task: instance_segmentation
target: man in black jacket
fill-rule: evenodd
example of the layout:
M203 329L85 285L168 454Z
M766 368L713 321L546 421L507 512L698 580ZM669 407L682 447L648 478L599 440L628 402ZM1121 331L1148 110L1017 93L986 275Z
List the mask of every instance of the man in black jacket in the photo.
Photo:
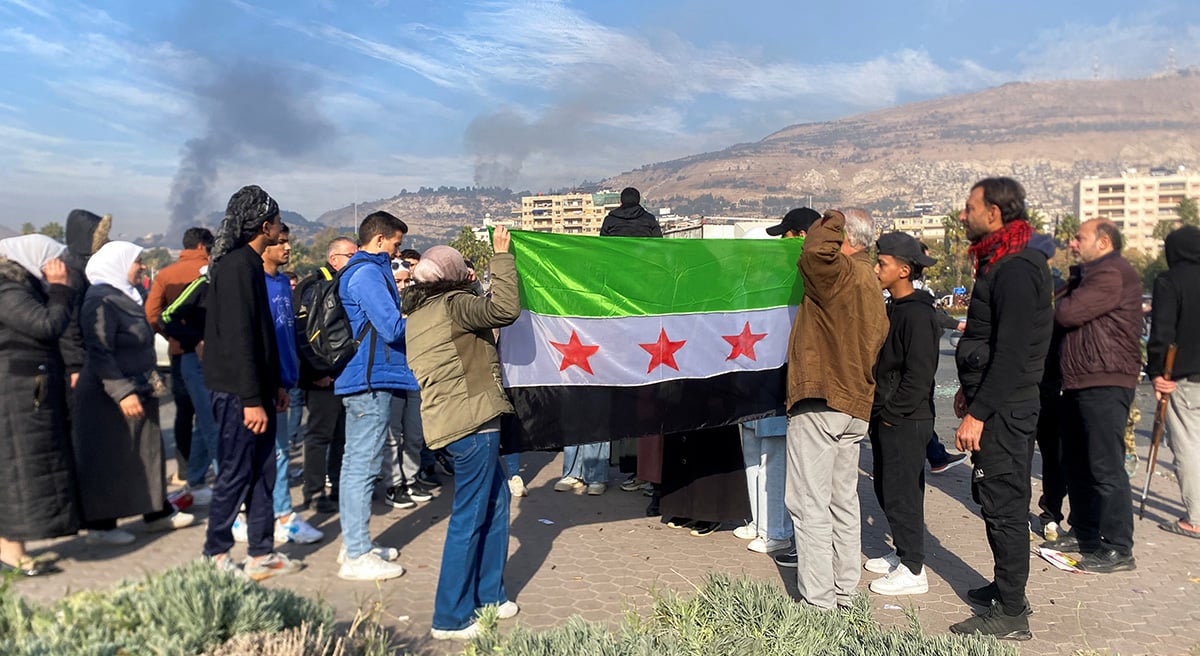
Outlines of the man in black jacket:
M1033 232L1029 226L1023 186L1010 178L988 178L975 183L960 216L976 262L976 280L970 301L965 330L955 353L961 388L955 397L955 413L962 419L955 436L958 450L973 452L972 492L981 509L994 561L994 583L967 592L970 601L990 607L985 613L950 626L952 633L990 635L1000 639L1025 640L1031 639L1027 616L1031 612L1025 593L1029 570L1028 514L1031 496L1030 457L1039 411L1039 386L1053 326L1052 283L1045 255L1027 245Z
M297 341L300 358L300 387L305 390L305 400L309 415L304 442L304 477L301 510L313 505L318 513L337 513L339 496L338 487L345 444L345 408L333 391L333 378L339 372L323 370L314 364L303 330L313 300L324 287L336 284L336 275L359 249L355 241L347 237L337 237L328 244L326 266L320 267L314 275L303 281L296 288L293 301L297 316ZM324 492L327 476L332 485L327 497Z
M640 205L640 193L636 188L628 187L621 191L621 203L620 207L610 212L603 221L599 234L603 236L649 237L663 237L662 231L657 219Z
M1151 332L1147 350L1148 354L1147 375L1152 379L1157 396L1170 393L1166 426L1185 509L1185 516L1178 520L1159 524L1163 530L1192 538L1200 538L1200 415L1200 290L1200 227L1186 226L1169 233L1164 248L1169 270L1158 275L1154 283ZM1164 378L1166 351L1172 343L1178 348L1170 381Z
M876 386L869 433L873 454L873 476L876 495L891 527L895 550L885 556L869 559L864 566L867 571L886 575L870 584L872 592L884 595L922 594L928 591L927 575L924 569L924 470L925 448L934 423L933 388L940 353L939 344L942 331L931 293L914 289L913 279L919 279L924 268L936 262L922 253L920 243L910 235L894 232L881 236L877 242L876 274L882 287L889 292L891 299L888 307L889 331L874 368Z
M212 395L213 412L218 426L219 469L214 487L204 553L220 571L237 571L229 553L233 545L232 526L244 501L248 520L249 555L244 566L245 574L255 580L296 572L301 565L274 551L273 491L276 472L275 453L276 413L287 410L289 397L280 386L280 362L263 270L262 251L279 240L282 226L278 204L258 186L246 186L232 196L211 253L204 350L204 379Z

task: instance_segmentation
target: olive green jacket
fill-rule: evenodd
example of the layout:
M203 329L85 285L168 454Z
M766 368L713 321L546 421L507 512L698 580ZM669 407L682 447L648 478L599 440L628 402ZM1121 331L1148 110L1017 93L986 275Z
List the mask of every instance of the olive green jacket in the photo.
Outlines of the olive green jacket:
M461 283L422 283L404 290L404 308L407 313L406 344L409 364L421 389L421 415L426 444L431 449L440 448L472 433L501 415L514 410L503 388L500 364L493 329L511 325L519 317L520 307L514 258L509 253L496 253L491 260L491 298L478 297Z

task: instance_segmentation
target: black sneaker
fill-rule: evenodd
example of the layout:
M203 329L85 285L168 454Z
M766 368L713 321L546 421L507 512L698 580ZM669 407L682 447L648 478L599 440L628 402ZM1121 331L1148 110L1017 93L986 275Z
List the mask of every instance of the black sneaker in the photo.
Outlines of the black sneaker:
M336 499L331 498L327 496L320 496L315 499L314 506L316 513L329 514L337 513L339 510L339 505Z
M967 595L969 601L979 606L988 607L999 600L999 594L997 586L993 581L985 586L978 588L968 590ZM1033 611L1026 597L1025 601L1026 615L1032 615Z
M420 502L425 502L430 501L433 497L432 492L418 483L415 482L407 488L410 498L415 501Z
M434 452L437 469L443 476L454 477L454 465L452 459L442 450L438 450Z
M991 636L1001 640L1027 641L1033 637L1029 628L1028 619L1030 609L1027 602L1024 609L1016 615L1008 615L999 603L993 603L988 610L981 614L950 626L950 631L955 634L966 635L978 634L985 636Z
M794 548L789 551L778 553L772 557L778 566L792 568L798 568L798 551Z
M968 453L959 453L957 454L949 454L949 458L946 462L930 466L930 472L934 474L939 474L943 473L959 464L964 464L968 456Z
M1041 542L1040 546L1046 548L1064 552L1069 552L1080 553L1080 547L1079 542L1073 530L1071 530L1060 534L1057 540Z
M1112 549L1106 549L1098 552L1084 554L1080 560L1079 567L1085 571L1099 573L1111 573L1136 570L1136 562L1132 554L1122 554Z
M393 507L403 509L408 509L416 507L416 503L410 495L406 487L396 486L388 488L385 494L386 501Z
M435 470L434 466L428 466L420 469L415 477L415 482L430 490L442 487L442 481Z

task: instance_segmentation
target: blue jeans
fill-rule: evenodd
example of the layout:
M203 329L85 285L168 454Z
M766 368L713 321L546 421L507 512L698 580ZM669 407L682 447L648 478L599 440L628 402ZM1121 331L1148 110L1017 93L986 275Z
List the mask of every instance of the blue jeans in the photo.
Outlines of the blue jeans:
M755 422L747 422L741 425L742 448L753 521L758 530L758 536L778 540L790 540L793 535L792 521L785 503L787 452L786 436L782 435L758 435Z
M511 453L502 457L503 462L506 472L508 478L519 475L520 457L520 453Z
M571 476L582 480L589 484L596 483L607 483L609 479L610 442L602 442L578 446L563 446L563 477Z
M452 511L449 519L435 599L432 627L441 630L456 630L465 628L475 621L475 611L482 606L507 602L507 594L503 581L509 541L509 506L511 497L499 456L499 430L470 434L446 446L446 451L455 461L455 488Z
M287 427L289 441L293 446L301 442L300 430L304 408L305 400L304 392L301 388L296 387L289 390L289 406L286 423Z
M277 422L275 436L275 452L276 472L273 502L274 513L275 517L284 517L291 514L293 510L289 484L290 445L292 440L291 425L291 403L299 389L288 389L290 402L288 412L280 418L286 420Z
M949 462L949 455L945 448L940 441L939 437L935 430L926 445L926 459L931 467L943 466Z
M188 461L187 478L189 486L195 488L204 486L210 464L215 470L217 466L217 426L214 416L211 394L204 384L203 366L196 354L192 352L183 354L180 361L180 373L194 408L195 424Z
M346 409L346 441L339 486L339 503L340 521L347 558L357 558L371 549L369 527L373 491L381 469L384 444L388 431L392 393L385 390L360 393L343 397L342 402Z

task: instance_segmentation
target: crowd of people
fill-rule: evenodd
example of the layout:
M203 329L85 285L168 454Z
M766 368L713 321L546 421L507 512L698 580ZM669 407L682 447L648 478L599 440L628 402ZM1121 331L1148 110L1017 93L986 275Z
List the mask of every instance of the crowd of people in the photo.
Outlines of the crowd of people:
M404 575L398 549L373 540L369 523L374 498L403 509L431 500L447 475L455 487L432 618L434 639L467 639L479 633L478 610L495 605L502 620L519 613L504 587L511 497L527 495L516 454L500 455L500 418L514 411L502 383L496 340L521 314L516 269L506 228L495 228L489 290L482 290L471 263L449 246L403 251L408 225L385 211L371 213L358 227L357 239L339 237L327 245L325 266L303 280L290 273L290 233L273 198L256 185L234 193L216 235L199 226L185 231L179 260L159 271L144 294L140 246L107 238L113 221L79 209L68 216L65 245L41 234L0 239L0 366L7 374L0 402L0 465L11 483L0 488L0 567L30 578L60 571L57 563L28 554L25 542L84 533L93 545L128 545L138 538L117 520L141 514L144 531L180 530L197 522L168 491L158 407L166 394L175 397L175 440L188 500L209 510L202 555L217 569L259 581L303 568L276 545L326 540L300 513L339 514L338 577L353 581L382 581ZM950 627L951 632L1028 640L1029 514L1034 443L1042 452L1041 523L1046 547L1079 554L1080 568L1102 574L1135 569L1131 493L1124 464L1126 424L1143 367L1160 399L1169 397L1168 432L1187 515L1160 527L1174 534L1200 539L1200 482L1195 441L1200 416L1200 229L1180 227L1165 239L1168 268L1154 283L1153 316L1145 365L1141 350L1141 281L1122 255L1121 230L1107 219L1084 222L1069 247L1078 261L1065 280L1055 274L1056 244L1029 226L1023 187L1009 178L987 178L972 186L960 216L977 270L965 322L938 310L921 277L935 262L915 238L898 232L878 236L865 209L792 210L764 236L805 239L798 265L805 292L788 341L785 413L737 425L564 448L562 474L552 489L596 496L606 493L613 460L629 475L620 488L650 496L647 513L700 538L735 522L734 535L795 573L800 602L831 611L850 606L863 570L881 575L867 587L880 596L927 593L924 504L926 460L935 475L970 459L972 496L980 507L995 565L991 584L966 592L983 611ZM934 431L934 384L945 329L962 329L955 359L960 385L955 401L957 452L948 452ZM863 562L857 470L863 439L871 444L874 491L890 528L892 551ZM629 187L600 230L601 236L663 237L660 226ZM155 371L155 332L170 338L170 385ZM231 556L237 542L247 543L243 562ZM302 448L302 468L289 468L296 447ZM298 479L302 500L292 502L291 477ZM1172 370L1165 353L1177 347Z

